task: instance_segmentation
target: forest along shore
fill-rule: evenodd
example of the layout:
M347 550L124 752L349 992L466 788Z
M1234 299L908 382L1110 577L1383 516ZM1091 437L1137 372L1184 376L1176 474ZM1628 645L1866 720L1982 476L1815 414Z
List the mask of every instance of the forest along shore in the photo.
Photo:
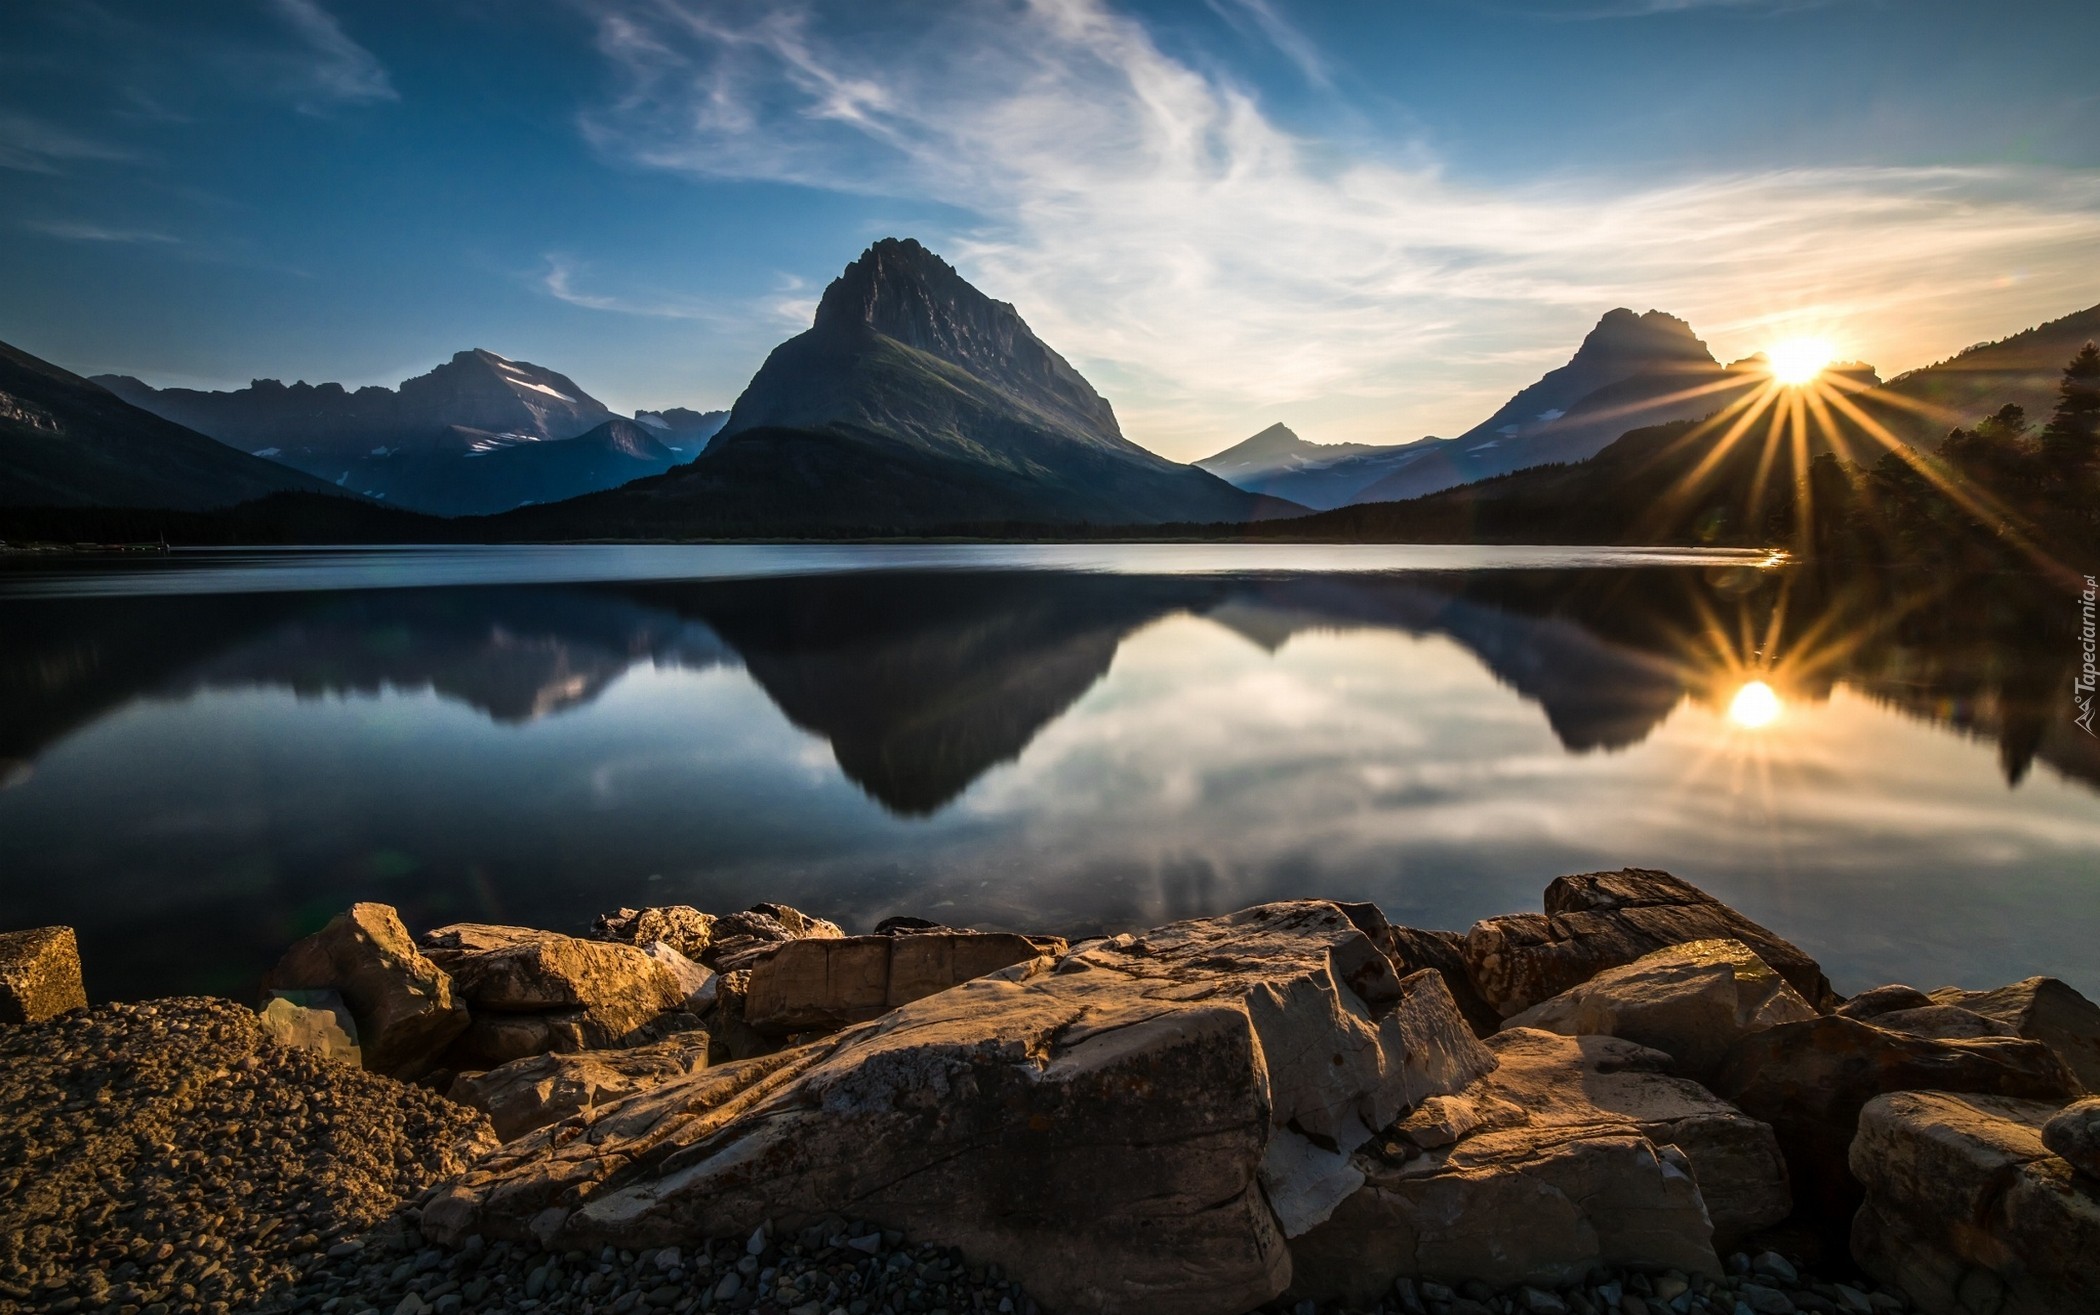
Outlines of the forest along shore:
M862 936L780 904L717 916L683 907L616 910L579 934L469 923L411 934L389 906L359 903L284 953L258 1007L201 997L87 1007L73 933L53 927L0 936L0 1312L364 1311L776 1311L797 1315L1144 1310L1147 1315L1233 1315L1248 1310L1720 1315L1904 1311L2052 1315L2100 1308L2100 1006L2049 977L1980 992L1891 984L1842 1000L1810 957L1779 936L1669 873L1634 869L1557 878L1539 911L1486 919L1462 934L1395 927L1371 905L1295 900L1083 943L893 919Z

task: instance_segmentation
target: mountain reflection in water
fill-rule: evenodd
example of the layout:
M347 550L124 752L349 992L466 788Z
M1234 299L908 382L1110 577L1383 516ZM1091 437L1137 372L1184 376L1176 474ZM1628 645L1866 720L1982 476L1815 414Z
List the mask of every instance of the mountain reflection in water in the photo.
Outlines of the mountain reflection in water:
M1156 898L1132 902L1104 854L1075 857L1061 889L1031 895L1029 868L1047 860L1049 798L958 803L1098 688L1133 637L1181 617L1213 624L1275 655L1304 635L1391 635L1453 644L1535 712L1568 755L1609 755L1643 744L1688 701L1721 719L1746 683L1769 684L1781 724L1846 690L1922 723L1995 742L2005 787L2019 787L2036 761L2085 790L2100 784L2100 750L2064 713L2076 648L2058 592L2006 580L1955 598L1824 586L1805 572L1718 568L1335 575L1157 576L1011 571L856 573L704 582L409 589L357 592L0 600L0 770L17 787L0 793L0 889L11 909L84 924L96 992L121 996L178 982L245 983L287 938L349 899L374 894L435 915L500 906L551 921L660 897L723 905L745 896L810 900L826 913L928 912L938 896L974 916L1069 930L1286 894L1381 895L1375 872L1353 872L1351 889L1327 889L1320 817L1245 863L1185 838L1155 865ZM302 700L464 705L500 727L550 726L606 700L640 671L733 674L738 668L791 725L824 742L839 771L901 825L931 828L924 843L845 818L836 800L802 815L754 782L655 801L636 835L598 846L573 875L534 870L511 846L560 850L576 821L528 802L529 778L491 807L516 834L461 842L442 858L417 836L445 825L402 802L391 816L302 805L326 824L289 836L265 813L280 797L327 788L312 780L229 775L177 825L244 835L195 865L94 836L127 820L89 814L119 798L146 814L186 752L202 777L228 768L227 746L171 745L139 728L137 744L110 751L97 779L40 780L44 760L133 724L140 711L280 689ZM141 944L141 937L189 918L222 961L211 973L182 962L195 947ZM1416 796L1491 788L1435 784L1449 742L1394 747L1417 767ZM255 753L297 772L352 769L312 746L295 751L273 741ZM632 734L599 728L579 754L609 781ZM1281 780L1309 750L1281 741L1240 769ZM1553 870L1519 870L1497 879L1526 908ZM458 766L505 790L487 747L460 747ZM671 701L633 713L676 742ZM401 740L437 734L427 710L391 731ZM1551 846L1503 855L1504 866L1555 861ZM692 724L697 756L733 723ZM359 770L408 770L367 744ZM1156 830L1178 835L1191 819L1159 805ZM958 872L974 866L999 894L971 894ZM677 890L632 885L667 868L679 871ZM125 947L121 965L96 960L97 940ZM1412 891L1422 911L1471 908ZM1749 770L1770 772L1760 745L1744 741ZM420 751L451 760L453 732ZM1470 882L1496 863L1484 845ZM1501 736L1508 714L1480 705Z

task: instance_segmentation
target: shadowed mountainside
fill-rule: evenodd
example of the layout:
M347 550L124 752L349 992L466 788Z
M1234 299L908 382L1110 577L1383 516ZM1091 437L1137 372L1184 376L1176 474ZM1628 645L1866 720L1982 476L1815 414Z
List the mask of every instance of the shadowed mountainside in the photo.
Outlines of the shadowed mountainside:
M18 507L84 507L107 506L208 510L284 492L326 493L328 486L306 475L244 453L137 408L95 384L5 344L0 344L0 503Z

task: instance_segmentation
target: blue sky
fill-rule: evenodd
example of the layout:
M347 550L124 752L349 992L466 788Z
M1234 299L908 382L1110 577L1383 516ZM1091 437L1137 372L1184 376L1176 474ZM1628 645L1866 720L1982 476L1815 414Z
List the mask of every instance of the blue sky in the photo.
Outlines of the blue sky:
M1460 430L1561 358L1604 309L1661 307L1687 317L1724 359L1809 331L1891 373L2100 301L2100 98L2085 4L1911 1L1453 0L1336 4L1296 0L953 0L940 4L779 0L372 0L75 0L0 11L0 338L81 372L122 371L162 384L237 386L256 376L393 383L471 345L556 367L614 406L726 406L774 343L803 327L825 282L874 237L916 235L1021 314L1111 397L1131 436L1177 458L1195 458L1281 418L1312 439L1391 441Z

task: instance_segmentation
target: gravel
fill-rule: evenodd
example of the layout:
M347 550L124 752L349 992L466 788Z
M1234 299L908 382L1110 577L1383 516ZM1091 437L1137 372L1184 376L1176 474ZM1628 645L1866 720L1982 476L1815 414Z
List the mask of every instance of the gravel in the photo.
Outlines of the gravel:
M1726 1275L1716 1280L1679 1271L1593 1270L1582 1283L1556 1289L1523 1286L1499 1292L1478 1281L1455 1285L1403 1279L1373 1304L1273 1303L1264 1315L1333 1315L1344 1310L1371 1315L1903 1315L1913 1309L1901 1295L1866 1282L1836 1283L1817 1278L1774 1252L1753 1256L1739 1253L1728 1258Z
M531 1245L471 1238L457 1250L426 1246L408 1221L412 1211L356 1255L340 1258L261 1308L267 1311L319 1311L326 1315L444 1315L482 1311L585 1312L754 1312L760 1315L1041 1315L1037 1305L994 1267L972 1266L953 1250L906 1243L901 1235L866 1222L834 1218L784 1238L762 1229L747 1238L723 1238L680 1248L547 1252Z
M249 1010L222 999L182 998L77 1011L0 1032L0 1312L132 1311L137 1315L241 1309L301 1277L430 1184L456 1172L494 1141L483 1116L431 1093L270 1042Z

